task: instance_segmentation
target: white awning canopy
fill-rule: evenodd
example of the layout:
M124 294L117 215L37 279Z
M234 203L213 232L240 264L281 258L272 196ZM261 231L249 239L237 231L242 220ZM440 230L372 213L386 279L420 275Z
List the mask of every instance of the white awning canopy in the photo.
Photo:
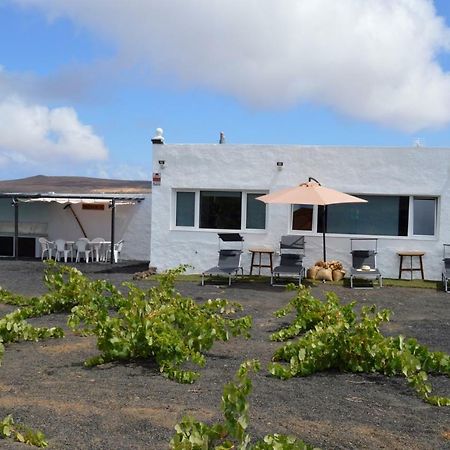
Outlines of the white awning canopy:
M17 200L21 202L27 203L32 202L55 202L61 204L102 204L107 205L112 201L109 199L90 199L78 198L56 197L39 197L37 198L18 198ZM121 205L134 204L139 200L127 199L115 199L115 206Z

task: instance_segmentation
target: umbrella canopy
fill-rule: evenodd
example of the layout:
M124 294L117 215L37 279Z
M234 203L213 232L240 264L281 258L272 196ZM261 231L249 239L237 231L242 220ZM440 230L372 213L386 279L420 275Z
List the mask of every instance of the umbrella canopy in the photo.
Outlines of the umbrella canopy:
M309 181L294 187L285 189L258 197L257 199L266 203L293 204L315 205L324 206L323 211L323 249L324 261L326 261L326 247L325 243L326 223L326 208L328 205L348 203L366 203L366 200L322 186L317 180L309 177Z

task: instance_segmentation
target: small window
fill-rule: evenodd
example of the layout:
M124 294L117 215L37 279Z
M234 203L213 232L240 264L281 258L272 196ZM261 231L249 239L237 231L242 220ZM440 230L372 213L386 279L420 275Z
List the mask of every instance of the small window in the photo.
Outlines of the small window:
M177 192L176 199L176 226L194 227L195 222L195 192Z
M292 222L292 229L295 230L308 231L312 231L313 223L313 205L293 205Z
M246 229L265 229L266 219L266 205L261 201L255 199L264 194L256 193L248 193L247 196L246 224Z
M242 193L230 191L200 191L200 228L219 229L226 229L241 230L242 203Z
M413 234L416 235L433 236L435 233L436 211L436 198L424 198L414 197L413 202Z

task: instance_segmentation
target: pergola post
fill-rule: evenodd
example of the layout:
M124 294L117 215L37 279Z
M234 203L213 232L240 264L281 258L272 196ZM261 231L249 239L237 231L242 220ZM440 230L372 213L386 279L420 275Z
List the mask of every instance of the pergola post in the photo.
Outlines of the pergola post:
M115 210L116 206L115 204L115 200L114 197L111 201L111 206L110 204L111 212L111 244L110 263L113 264L114 262L114 254L115 234Z
M14 206L14 255L15 259L19 259L19 252L18 254L19 246L19 205L18 200L17 198L13 198L12 202Z

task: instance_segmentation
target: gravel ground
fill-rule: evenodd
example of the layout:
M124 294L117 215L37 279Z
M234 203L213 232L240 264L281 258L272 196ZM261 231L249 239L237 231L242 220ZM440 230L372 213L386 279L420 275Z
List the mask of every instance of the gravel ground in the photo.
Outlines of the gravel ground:
M236 338L227 343L216 343L207 356L207 363L198 381L192 385L180 385L159 375L152 364L110 364L90 369L84 368L83 361L96 353L95 338L74 336L68 329L64 339L12 344L7 346L0 372L0 418L11 412L17 420L45 432L51 449L167 449L174 425L187 413L210 423L221 419L220 402L223 384L232 378L240 363L248 358L258 358L265 369L274 351L280 344L268 341L269 334L283 324L283 319L274 319L272 312L287 303L293 293L261 284L236 283L229 287L210 285L203 287L193 282L178 283L179 291L200 301L219 297L238 301L243 305L245 313L253 316L254 323L251 340ZM256 438L274 432L292 434L324 449L450 449L450 408L431 407L420 400L401 377L387 378L379 375L345 374L330 372L284 381L270 377L263 369L254 379L254 389L250 398L251 432ZM356 300L361 304L373 304L391 309L394 313L391 321L384 329L386 333L414 337L432 349L450 352L450 296L433 290L386 287L380 290L352 290L325 284L311 288L314 295L322 299L327 290L335 290L344 301ZM46 292L42 282L43 264L33 261L0 261L0 286L21 294L32 295ZM109 266L92 264L79 266L93 278L105 278L117 283L130 280L133 273L146 268L137 263ZM58 325L66 328L66 315L54 315L32 320L35 324L50 326ZM450 395L450 382L447 377L437 376L432 379L436 394ZM0 449L24 448L22 444L0 441ZM0 315L14 308L0 304ZM137 285L149 287L151 282L141 281Z

